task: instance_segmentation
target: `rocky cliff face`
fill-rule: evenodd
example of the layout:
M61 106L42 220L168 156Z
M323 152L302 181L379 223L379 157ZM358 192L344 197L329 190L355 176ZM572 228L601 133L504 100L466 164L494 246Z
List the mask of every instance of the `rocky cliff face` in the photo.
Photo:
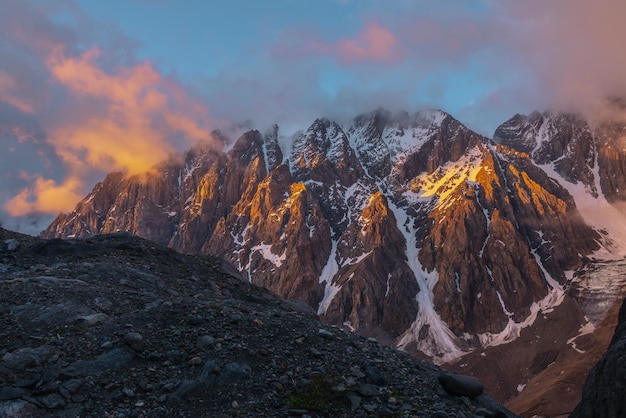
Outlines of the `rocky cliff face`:
M277 125L264 134L253 130L243 135L226 154L199 145L180 158L165 162L146 175L129 177L111 173L72 213L58 216L43 237L85 237L124 229L186 253L219 255L231 261L250 282L264 286L282 296L301 300L314 307L324 321L445 361L473 348L515 339L519 328L532 322L539 309L547 309L562 301L563 286L572 279L572 272L582 266L587 255L598 248L599 234L584 224L569 193L536 166L557 157L558 152L568 150L571 163L558 165L572 177L594 188L584 169L595 170L595 146L588 145L586 130L568 118L577 146L570 145L567 133L558 144L545 140L546 160L537 160L531 130L543 122L542 115L515 118L498 130L501 144L496 146L442 111L392 114L382 110L358 116L348 128L322 118L290 139L291 149L280 149Z
M618 324L607 351L593 368L584 385L582 393L582 400L570 416L574 418L609 417L619 417L626 416L626 299L621 307L618 317Z
M582 183L588 192L596 198L601 193L609 202L626 201L626 125L620 122L608 121L592 124L576 114L556 114L535 112L528 116L517 115L498 127L494 135L495 141L509 146L519 151L527 153L536 164L552 169L573 184Z

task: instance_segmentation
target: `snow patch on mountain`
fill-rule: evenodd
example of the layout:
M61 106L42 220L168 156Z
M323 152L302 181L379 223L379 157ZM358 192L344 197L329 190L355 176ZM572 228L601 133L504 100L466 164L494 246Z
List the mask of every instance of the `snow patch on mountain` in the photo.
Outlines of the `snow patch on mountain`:
M410 343L416 343L416 348L432 358L434 362L440 364L451 361L462 356L465 352L460 349L460 341L441 318L434 309L433 297L433 289L438 279L437 271L429 272L425 271L418 259L419 250L416 246L416 232L405 210L397 206L390 200L389 207L395 216L398 228L404 236L406 243L408 264L414 274L420 290L416 296L420 310L415 320L400 339L397 345L399 349L405 349Z
M337 240L333 240L330 254L327 262L323 269L319 279L319 283L325 283L324 294L323 298L320 302L317 311L318 315L324 315L337 293L340 291L341 287L333 283L333 279L337 274L339 270L339 266L337 262Z
M280 255L273 253L271 249L272 245L263 243L262 244L251 247L251 256L255 252L259 252L265 260L269 261L277 267L280 268L282 264L286 259L286 250Z
M457 161L450 162L441 167L430 174L425 173L412 180L409 185L409 190L403 194L410 203L415 203L433 198L437 198L437 206L444 208L453 202L447 199L459 186L466 182L472 183L476 183L478 173L483 169L489 169L482 166L482 151L477 147L475 147Z

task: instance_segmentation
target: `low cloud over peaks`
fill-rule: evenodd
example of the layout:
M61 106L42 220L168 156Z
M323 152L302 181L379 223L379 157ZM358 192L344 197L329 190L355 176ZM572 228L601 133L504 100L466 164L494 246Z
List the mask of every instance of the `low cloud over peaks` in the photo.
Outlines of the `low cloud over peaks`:
M514 24L516 38L512 42L521 58L537 80L539 90L550 95L549 102L554 108L584 112L588 115L596 115L606 109L607 99L614 97L626 97L626 56L623 52L623 43L626 38L626 26L623 21L626 14L626 2L619 0L604 0L592 2L584 0L557 0L553 1L529 0L530 1L508 3L507 11Z

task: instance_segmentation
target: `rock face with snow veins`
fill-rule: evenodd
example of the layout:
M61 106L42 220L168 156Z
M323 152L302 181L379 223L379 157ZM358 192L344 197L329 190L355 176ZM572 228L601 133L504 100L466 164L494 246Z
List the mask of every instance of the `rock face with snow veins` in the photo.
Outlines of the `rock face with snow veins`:
M494 140L528 154L535 163L552 169L573 184L582 183L589 193L596 197L601 193L611 202L626 200L626 124L612 121L597 123L593 127L583 118L575 114L557 113L559 114L533 112L530 116L516 115L495 130Z
M245 134L225 153L204 145L196 146L181 158L162 163L145 175L128 177L111 173L72 213L59 216L42 236L48 237L87 236L125 229L186 253L220 255L234 264L249 281L314 307L323 320L360 334L375 335L379 340L445 360L458 356L463 350L511 337L501 334L512 321L520 323L533 314L532 307L545 307L558 302L562 286L569 278L566 273L581 266L585 255L597 248L597 234L583 223L569 194L537 167L527 153L515 151L512 133L529 131L523 116L499 130L504 144L496 146L442 111L393 114L380 110L357 117L347 128L321 118L286 142L276 125L264 134L254 130ZM583 139L571 161L589 160ZM536 148L529 137L522 146L528 153ZM566 140L548 158L569 146ZM291 149L280 149L279 143L291 142ZM580 170L571 168L572 176Z

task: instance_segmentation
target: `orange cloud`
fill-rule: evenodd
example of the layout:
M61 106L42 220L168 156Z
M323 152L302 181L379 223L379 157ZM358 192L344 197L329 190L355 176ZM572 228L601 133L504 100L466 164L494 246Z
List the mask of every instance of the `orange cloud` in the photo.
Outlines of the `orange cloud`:
M47 129L46 140L63 162L68 175L60 184L53 180L37 177L32 185L24 189L6 204L5 209L14 216L36 213L54 213L71 210L80 198L85 195L91 185L86 183L86 179L99 172L122 171L132 174L147 171L156 163L166 158L178 146L188 148L192 143L211 140L209 112L202 104L193 99L174 81L163 77L148 62L107 72L97 64L102 52L96 48L88 50L78 57L68 57L62 48L58 48L48 57L47 66L54 79L71 93L70 104L63 104L59 117ZM5 81L0 86L0 95L3 85L10 85Z
M31 113L34 111L33 106L20 96L17 90L19 89L14 79L7 73L0 71L0 101L3 101L26 113Z
M53 76L79 99L98 99L103 103L101 113L90 115L75 123L59 126L50 133L50 140L60 156L74 168L80 171L85 163L104 171L119 170L135 173L145 171L173 151L172 137L183 135L189 146L192 142L210 139L208 110L174 88L148 62L129 68L121 68L113 74L105 72L95 64L101 53L96 47L76 58L67 58L61 50L56 50L48 60L48 66Z
M67 210L68 206L72 207L83 197L82 190L84 184L80 179L74 178L69 178L60 185L53 180L37 177L34 181L33 185L24 189L18 194L7 202L4 207L7 212L12 216L18 216L33 213L58 213Z

